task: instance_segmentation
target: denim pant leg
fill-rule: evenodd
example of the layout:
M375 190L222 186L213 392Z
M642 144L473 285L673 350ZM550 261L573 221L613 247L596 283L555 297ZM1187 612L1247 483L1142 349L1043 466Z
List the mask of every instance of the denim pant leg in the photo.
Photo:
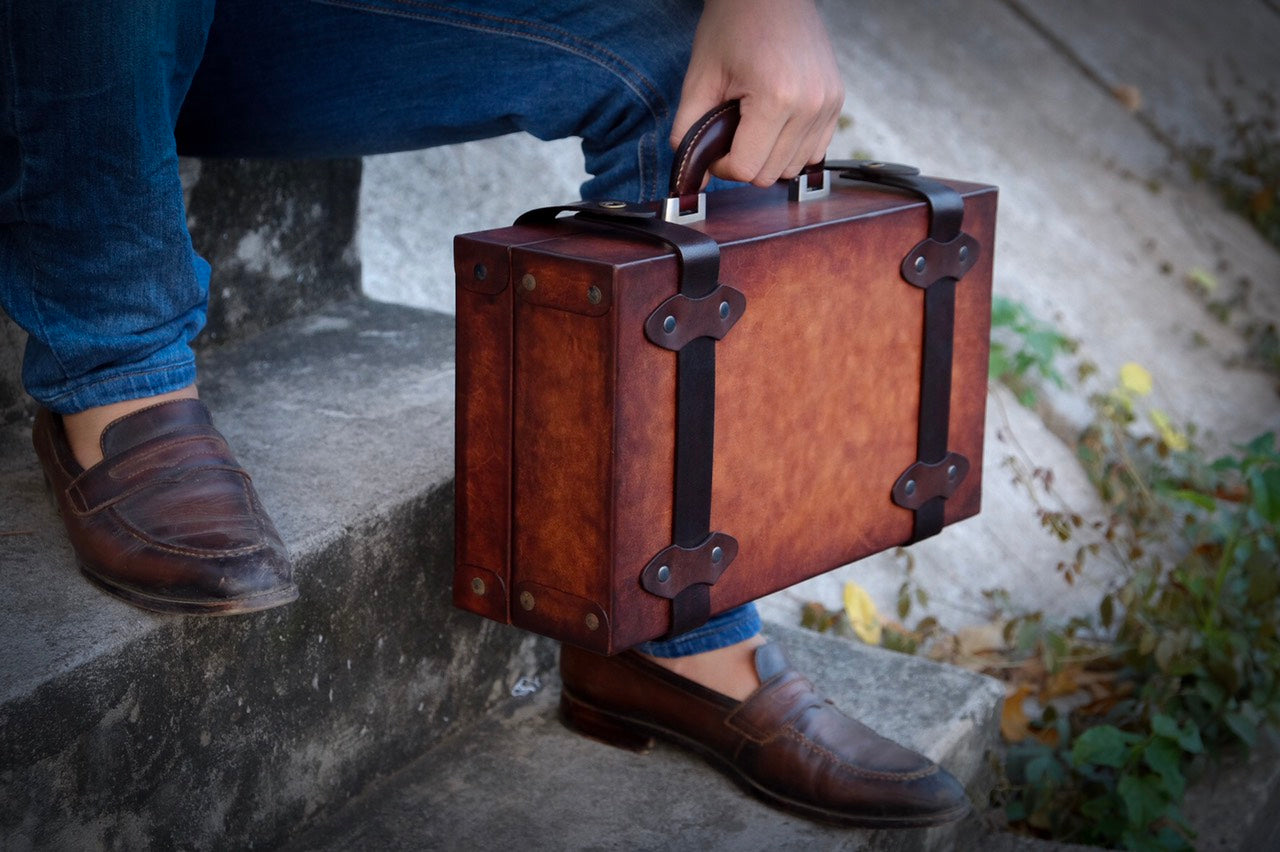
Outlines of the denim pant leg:
M193 382L196 371L189 343L203 325L209 269L194 253L187 232L172 129L187 86L201 55L214 2L139 3L134 0L101 0L92 3L0 0L0 306L29 333L23 376L28 393L55 412L70 413L99 404L175 390Z
M30 334L23 381L34 398L59 414L176 389L195 379L190 342L203 325L210 270L192 249L185 225L176 153L248 156L345 156L418 148L522 131L545 139L579 135L592 179L582 188L587 197L651 198L660 194L671 159L667 136L698 13L697 0L643 0L615 5L583 0L479 0L442 4L408 0L225 0L89 3L0 0L0 305Z
M635 0L607 4L594 0L462 0L446 3L400 0L219 0L210 42L177 126L180 151L201 155L262 156L346 156L424 148L523 131L541 139L580 137L590 179L582 188L583 197L640 200L664 195L672 157L668 139L701 5L697 0ZM441 199L441 203L466 204L467 198Z

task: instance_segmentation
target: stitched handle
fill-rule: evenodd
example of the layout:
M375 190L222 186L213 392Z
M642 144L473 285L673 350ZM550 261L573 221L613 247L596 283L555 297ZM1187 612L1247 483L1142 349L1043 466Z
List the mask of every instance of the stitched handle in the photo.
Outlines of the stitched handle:
M679 198L693 196L700 192L702 181L711 164L728 153L740 119L739 102L735 100L716 106L695 122L686 133L676 151L671 175L669 198Z

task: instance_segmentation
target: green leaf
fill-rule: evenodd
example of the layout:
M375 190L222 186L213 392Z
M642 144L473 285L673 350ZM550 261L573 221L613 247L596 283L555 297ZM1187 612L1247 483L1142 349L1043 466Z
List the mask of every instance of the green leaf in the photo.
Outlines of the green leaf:
M1203 751L1203 744L1198 727L1190 721L1183 727L1179 727L1173 718L1165 714L1153 714L1151 721L1152 731L1159 736L1165 737L1174 741L1185 751L1197 755Z
M1173 499L1191 503L1205 510L1211 511L1216 507L1216 502L1214 498L1202 492L1189 489L1177 489L1163 490L1162 488L1162 493Z
M1132 775L1124 775L1117 785L1117 793L1124 802L1131 826L1144 828L1161 815L1165 809L1167 802L1161 791L1155 778L1148 776L1140 777Z
M1222 719L1229 729L1246 745L1251 748L1256 744L1257 736L1257 721L1249 718L1246 714L1239 712L1227 712Z
M1103 725L1086 730L1077 738L1072 747L1072 760L1075 767L1090 764L1119 768L1124 765L1130 755L1131 745L1139 739L1134 735L1126 733L1111 725Z
M1181 770L1182 752L1174 741L1158 736L1145 749L1143 755L1144 762L1159 775L1163 782L1165 790L1173 800L1180 800L1185 790L1185 778Z
M1056 785L1061 784L1065 776L1061 765L1053 753L1049 752L1036 757L1027 763L1025 770L1025 776L1028 783L1037 786L1047 782Z
M1253 507L1263 519L1269 523L1275 523L1280 522L1280 468L1252 472L1248 477Z

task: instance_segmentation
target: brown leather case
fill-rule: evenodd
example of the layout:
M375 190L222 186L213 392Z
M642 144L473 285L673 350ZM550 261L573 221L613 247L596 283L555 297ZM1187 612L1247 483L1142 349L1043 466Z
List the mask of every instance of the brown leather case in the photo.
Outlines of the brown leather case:
M673 492L676 477L677 353L650 342L645 328L658 306L677 293L680 267L670 247L592 223L560 219L458 236L454 241L457 288L457 539L454 601L459 607L602 653L614 653L670 631L673 602L642 586L641 573L673 540ZM930 205L900 189L847 180L827 171L828 197L790 201L788 187L732 189L707 195L705 221L688 226L720 244L719 282L746 296L740 318L714 347L714 443L710 529L731 536L738 551L709 589L710 613L722 611L879 551L909 542L917 534L914 511L901 505L904 472L918 462L927 291L905 280L910 255L930 235ZM955 286L947 449L969 463L943 504L942 519L947 525L979 512L997 191L986 185L944 181L963 198L963 230L978 251Z

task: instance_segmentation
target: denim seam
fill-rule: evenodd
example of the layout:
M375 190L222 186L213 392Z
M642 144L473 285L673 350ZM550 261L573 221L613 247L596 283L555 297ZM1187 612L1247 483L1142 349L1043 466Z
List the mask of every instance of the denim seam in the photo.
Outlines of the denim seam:
M356 0L311 0L317 3L354 10L408 18L539 42L575 55L604 69L622 81L637 97L658 125L669 109L657 86L637 69L621 57L599 44L579 37L570 32L538 22L454 9L417 0L390 0L401 7L419 7L422 11L411 8L395 10ZM646 161L650 153L645 150L645 133L637 142L642 190L649 199L658 196L656 151L652 152L654 162L651 168ZM477 19L471 22L448 17L449 14Z
M145 370L116 373L70 389L63 393L48 399L48 403L51 405L95 387L128 378L141 377L194 365L194 357L180 361L156 366Z

